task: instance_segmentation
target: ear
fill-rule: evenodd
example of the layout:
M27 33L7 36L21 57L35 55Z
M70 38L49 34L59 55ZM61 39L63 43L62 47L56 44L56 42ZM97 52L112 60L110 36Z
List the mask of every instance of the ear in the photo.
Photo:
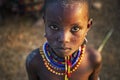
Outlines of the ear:
M46 33L44 33L44 37L46 37Z
M93 19L91 17L88 22L87 28L89 29L92 25Z

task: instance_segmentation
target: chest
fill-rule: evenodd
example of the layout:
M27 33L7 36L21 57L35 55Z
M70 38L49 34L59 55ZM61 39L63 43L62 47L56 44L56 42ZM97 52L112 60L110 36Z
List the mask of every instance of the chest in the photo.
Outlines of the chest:
M80 66L73 72L71 74L70 80L88 80L88 79L92 72L93 71L91 67L88 62L85 61L80 64L82 65L78 65ZM46 68L44 64L41 64L41 70L39 67L38 71L38 75L40 80L64 80L64 75L57 75L53 73L52 73Z

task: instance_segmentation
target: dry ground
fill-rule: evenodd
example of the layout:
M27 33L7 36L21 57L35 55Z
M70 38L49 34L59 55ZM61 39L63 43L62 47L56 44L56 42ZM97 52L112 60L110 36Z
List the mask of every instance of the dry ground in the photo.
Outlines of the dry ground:
M41 19L36 22L35 22L29 17L30 18L23 16L22 17L18 16L8 15L2 25L0 25L0 80L27 80L27 77L25 67L25 60L30 51L40 46L45 40L43 36L44 30L43 23ZM120 25L119 21L120 17L119 12L120 14L120 8L118 8L119 2L116 0L93 0L93 5L91 14L94 20L93 25L91 30L88 34L88 38L89 42L88 45L92 45L97 49L98 47L101 43L108 31L112 28L114 28L114 31L110 39L109 39L102 52L103 60L103 66L100 74L101 80L120 80L120 53L120 41L119 43L120 37L119 33L120 29Z

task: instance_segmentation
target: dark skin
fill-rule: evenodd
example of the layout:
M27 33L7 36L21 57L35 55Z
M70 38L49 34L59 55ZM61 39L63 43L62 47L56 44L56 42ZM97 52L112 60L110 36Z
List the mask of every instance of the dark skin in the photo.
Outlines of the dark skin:
M45 36L50 46L59 57L63 57L68 56L72 54L81 46L88 31L92 22L91 23L91 19L88 19L88 8L87 3L77 3L73 2L75 3L70 3L63 6L63 4L61 3L53 3L49 4L45 12L44 20L45 24L45 30L46 34ZM85 50L84 57L83 57L80 65L76 71L71 74L70 80L98 80L98 77L101 66L101 54L92 48L86 48ZM30 61L29 59L30 57L28 56L26 63L27 64L26 66L29 78L29 80L64 80L64 76L61 76L51 73L45 66L39 51L37 50L33 52L35 53L34 54ZM33 54L32 52L31 56ZM62 72L61 70L60 72Z

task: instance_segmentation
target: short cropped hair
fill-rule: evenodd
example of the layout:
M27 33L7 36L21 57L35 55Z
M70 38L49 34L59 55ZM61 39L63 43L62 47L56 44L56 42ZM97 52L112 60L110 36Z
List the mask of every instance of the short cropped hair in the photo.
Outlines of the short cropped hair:
M45 14L46 8L47 8L49 4L57 2L55 3L60 2L62 2L64 4L71 4L76 2L79 3L87 3L88 7L89 12L88 10L89 13L87 14L90 14L91 2L91 0L45 0L44 2L44 6L42 12L43 10L43 16Z

